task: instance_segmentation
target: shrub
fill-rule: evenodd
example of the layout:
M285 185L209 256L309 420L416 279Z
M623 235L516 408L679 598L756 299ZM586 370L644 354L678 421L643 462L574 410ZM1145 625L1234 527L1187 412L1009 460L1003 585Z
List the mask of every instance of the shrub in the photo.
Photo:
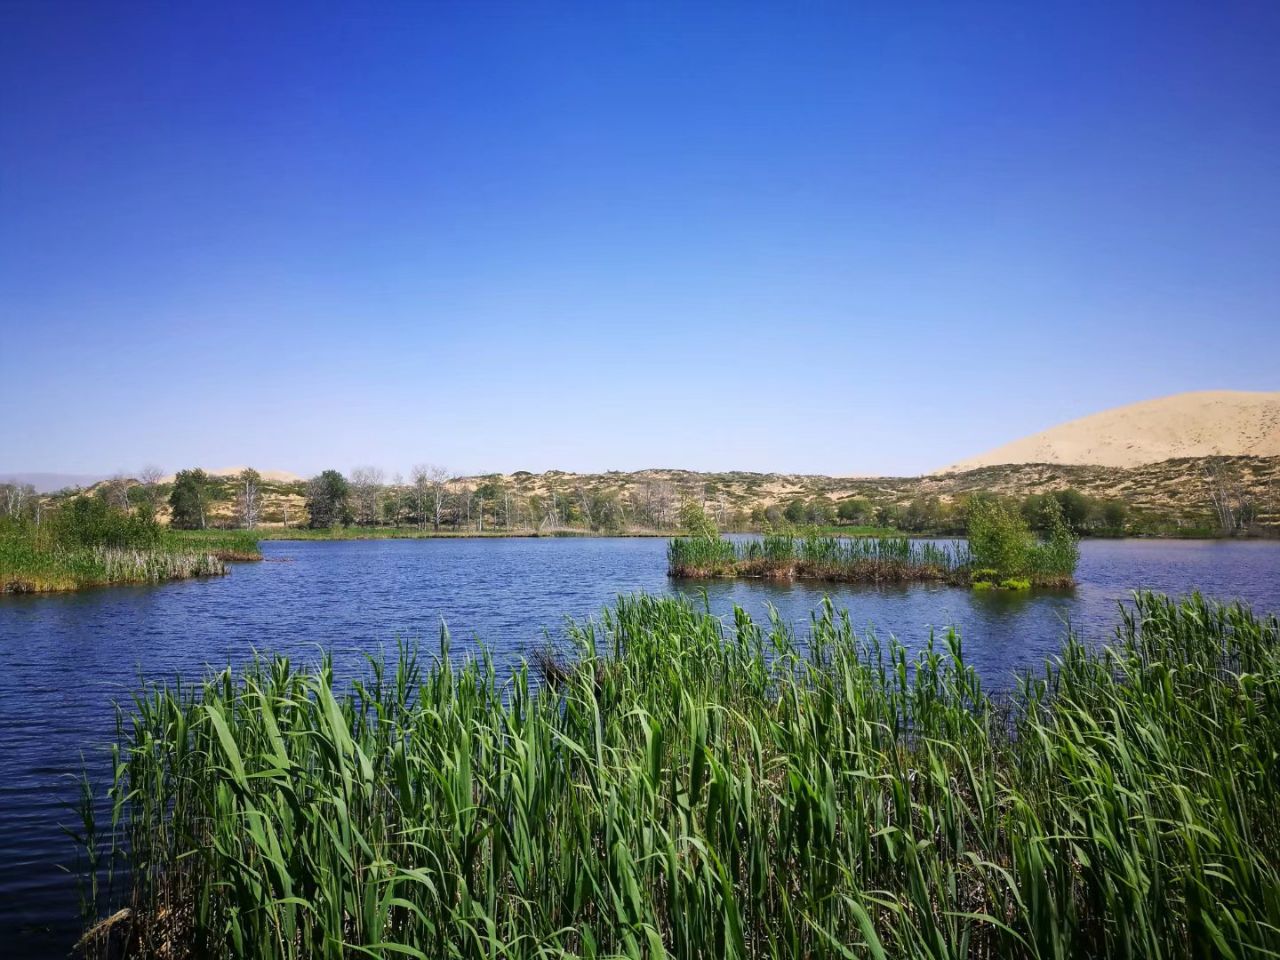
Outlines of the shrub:
M993 570L993 579L1021 575L1028 570L1030 556L1035 542L1025 520L1000 501L993 498L976 497L969 503L968 534L970 554L975 568Z

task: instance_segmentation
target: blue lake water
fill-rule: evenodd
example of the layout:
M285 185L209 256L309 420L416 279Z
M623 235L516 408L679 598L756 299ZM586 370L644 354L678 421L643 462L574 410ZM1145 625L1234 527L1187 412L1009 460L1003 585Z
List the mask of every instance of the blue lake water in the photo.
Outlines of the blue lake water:
M224 578L42 597L0 597L0 819L0 936L6 957L65 955L80 930L75 886L59 865L69 864L75 851L59 825L69 822L81 757L100 771L114 727L113 707L146 680L201 676L206 667L243 661L256 650L284 653L304 662L330 650L340 674L363 670L365 653L392 646L399 636L435 642L442 621L449 623L455 655L463 655L480 638L508 666L562 627L565 616L589 617L620 593L677 591L706 597L714 613L728 613L736 603L761 618L771 605L801 629L826 594L856 623L919 645L933 628L958 627L969 659L994 685L1008 685L1018 669L1038 666L1060 646L1068 622L1089 641L1105 643L1116 621L1116 604L1136 588L1244 599L1262 610L1280 610L1280 544L1272 542L1091 541L1084 543L1075 591L992 595L944 586L877 588L751 581L673 582L666 577L665 540L655 539L453 539L345 542L267 542L264 563L238 565Z

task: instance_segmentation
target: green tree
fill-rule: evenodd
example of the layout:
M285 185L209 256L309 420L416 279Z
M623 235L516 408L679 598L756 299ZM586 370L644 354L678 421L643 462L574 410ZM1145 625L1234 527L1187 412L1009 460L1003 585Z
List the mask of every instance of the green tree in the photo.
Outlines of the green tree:
M991 497L974 497L969 501L967 523L969 548L974 568L980 571L989 570L1001 578L1021 576L1027 572L1034 539L1024 518L1001 501Z
M816 497L807 504L808 521L816 525L826 525L832 522L835 512L834 507L830 499L825 497Z
M209 478L201 468L180 471L177 475L169 499L171 514L171 526L180 529L205 529L207 525L207 507L209 499Z
M308 482L306 500L310 528L326 528L341 524L350 524L351 516L349 504L350 488L346 479L339 471L330 469L323 472Z
M705 539L718 539L719 533L716 524L699 503L691 500L686 502L680 507L679 518L681 527L690 537Z
M1092 505L1090 499L1075 489L1066 489L1053 492L1053 496L1061 509L1062 518L1071 529L1076 532L1082 531L1087 525L1089 517L1092 511Z
M843 500L839 504L837 510L837 517L842 523L863 524L870 518L872 507L868 500L856 497Z
M789 502L784 509L783 514L784 518L789 522L797 525L805 523L809 517L808 506L804 500L798 498Z
M1107 500L1100 507L1100 520L1103 527L1106 531L1115 534L1123 533L1127 522L1128 512L1127 504L1120 500Z

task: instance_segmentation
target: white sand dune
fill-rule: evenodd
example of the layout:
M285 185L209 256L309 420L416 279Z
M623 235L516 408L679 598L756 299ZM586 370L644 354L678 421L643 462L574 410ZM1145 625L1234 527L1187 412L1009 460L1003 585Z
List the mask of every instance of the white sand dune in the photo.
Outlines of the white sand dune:
M1175 458L1229 455L1280 456L1280 392L1205 391L1184 393L1112 409L1056 426L945 468L945 472L1006 464L1035 463L1081 464L1128 468Z

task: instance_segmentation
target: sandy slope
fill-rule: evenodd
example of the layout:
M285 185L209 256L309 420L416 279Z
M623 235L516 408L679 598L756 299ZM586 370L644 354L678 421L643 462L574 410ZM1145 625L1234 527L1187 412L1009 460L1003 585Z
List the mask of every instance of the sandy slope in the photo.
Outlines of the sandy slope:
M304 478L292 472L279 470L262 470L258 472L264 480L275 482L294 482ZM211 476L228 477L238 475L246 468L242 466L234 466L219 468L206 468L205 473ZM171 474L162 478L161 483L173 483L176 476Z
M948 467L947 472L986 466L1023 463L1085 464L1129 468L1174 458L1222 455L1280 456L1280 392L1205 391L1180 394L1117 408L1065 423Z

